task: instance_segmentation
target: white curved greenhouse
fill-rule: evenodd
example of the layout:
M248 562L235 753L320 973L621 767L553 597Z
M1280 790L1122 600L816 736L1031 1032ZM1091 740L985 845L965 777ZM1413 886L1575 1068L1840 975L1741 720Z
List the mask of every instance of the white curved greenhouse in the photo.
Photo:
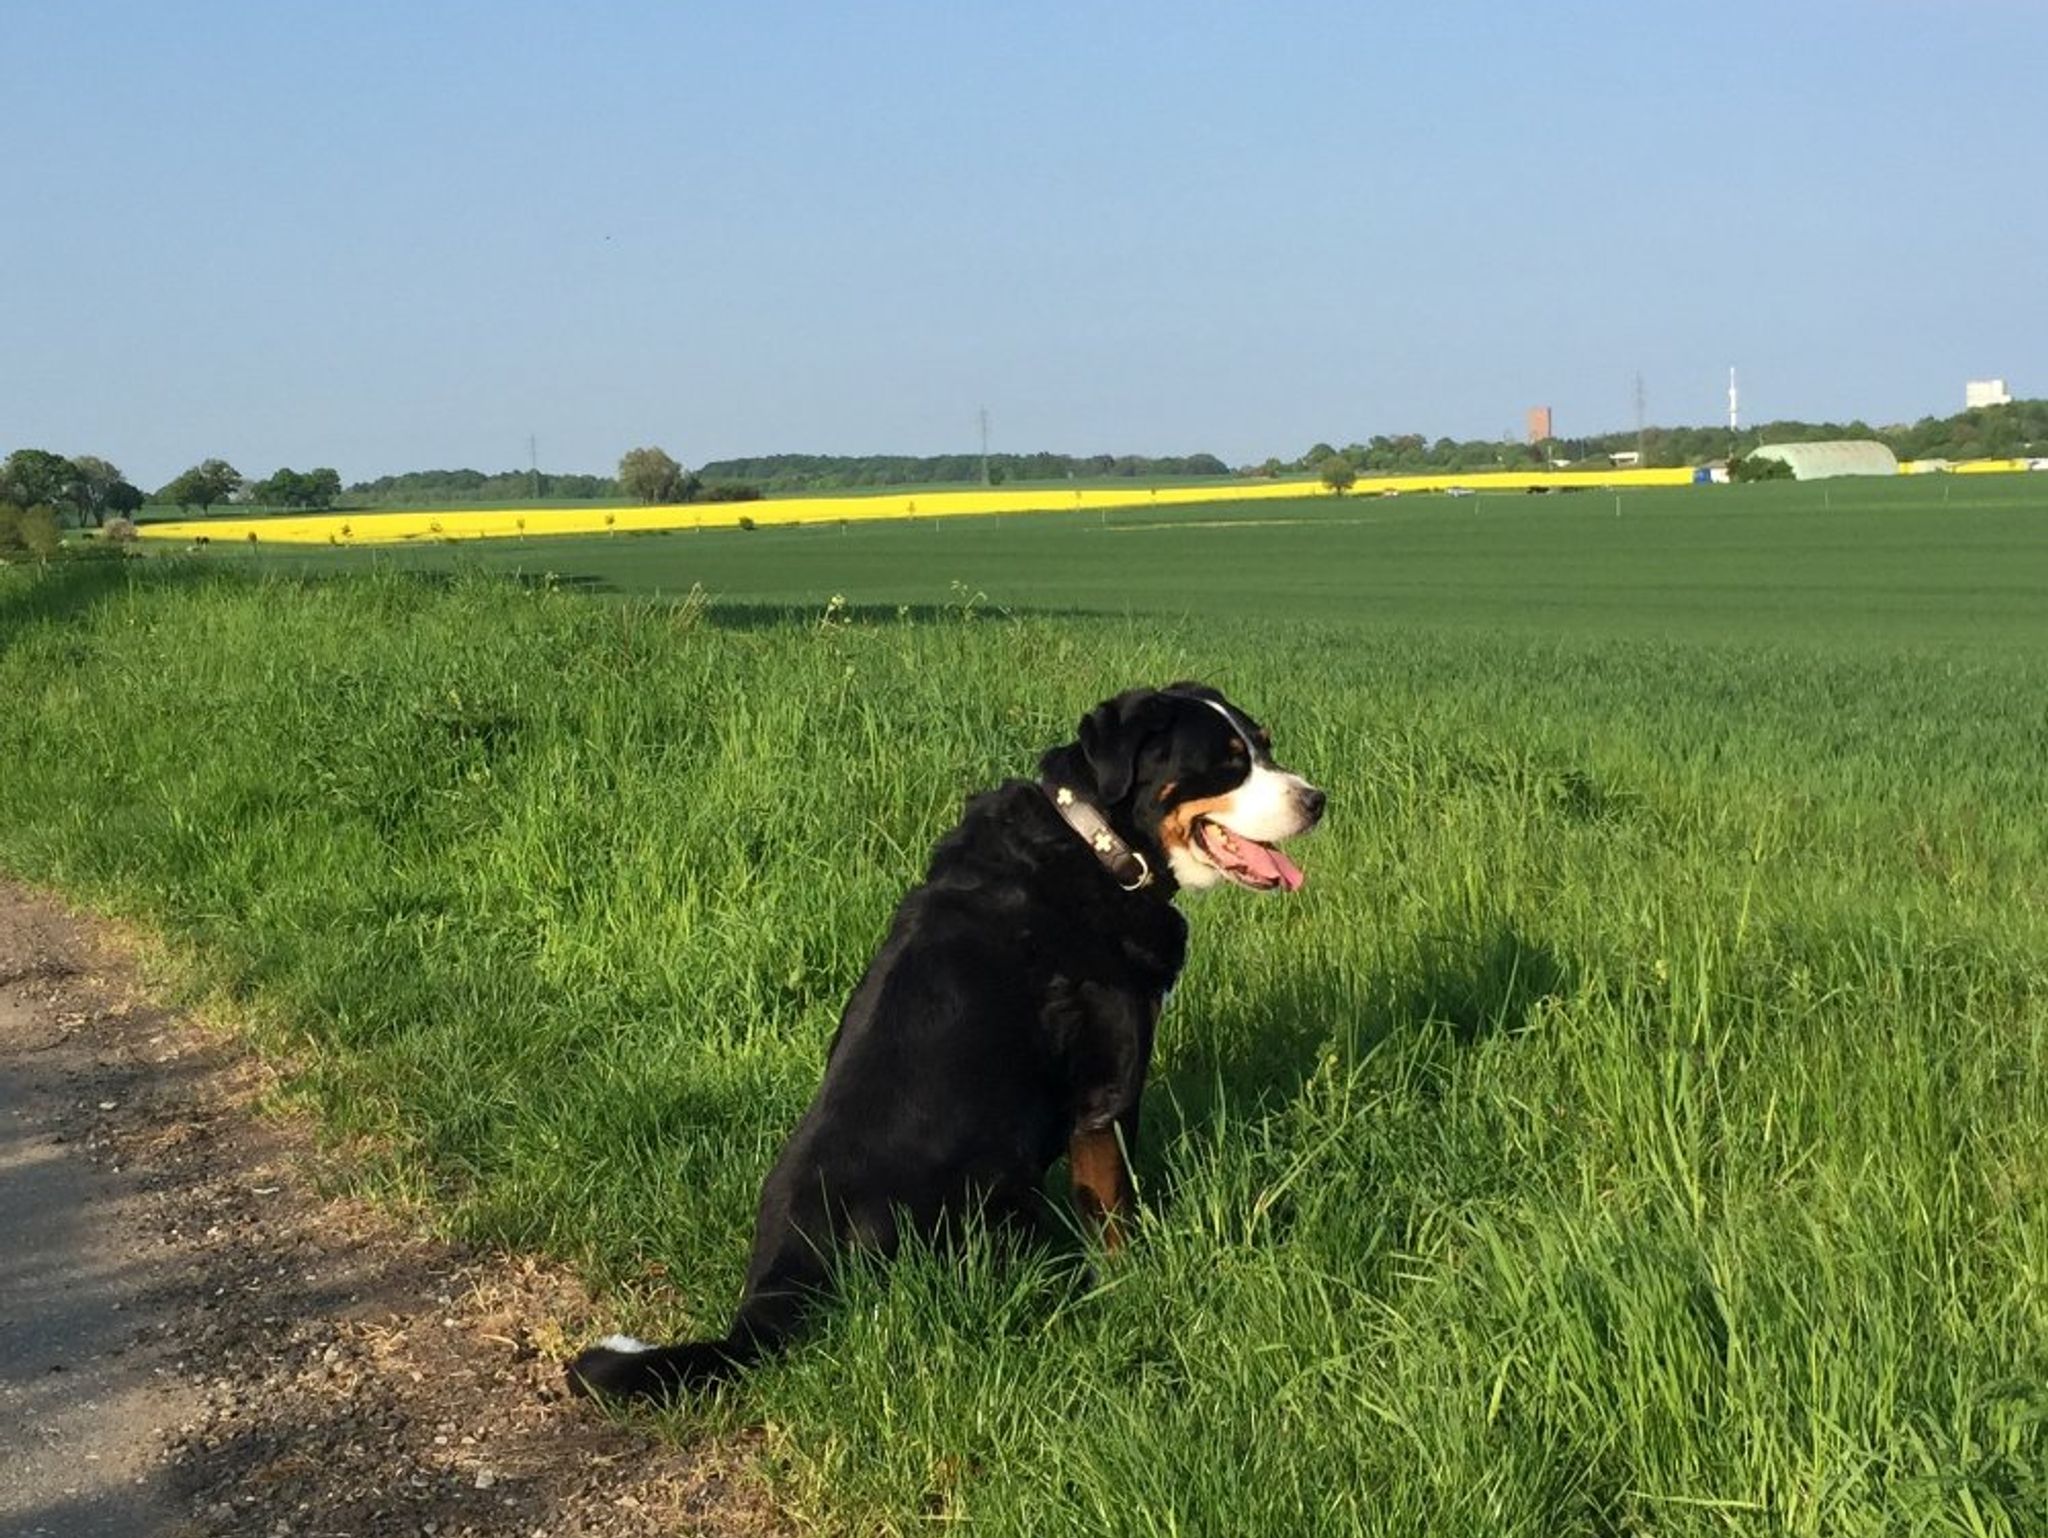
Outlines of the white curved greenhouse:
M1839 440L1761 446L1751 451L1750 458L1781 460L1790 465L1794 478L1800 481L1852 475L1898 475L1899 467L1895 454L1886 444L1871 440Z

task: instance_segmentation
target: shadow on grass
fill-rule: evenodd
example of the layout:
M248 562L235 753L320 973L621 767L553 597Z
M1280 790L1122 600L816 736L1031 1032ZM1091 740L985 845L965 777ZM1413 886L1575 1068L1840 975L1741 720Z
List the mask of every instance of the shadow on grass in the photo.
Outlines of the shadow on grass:
M1104 611L1069 605L1031 605L976 603L832 603L828 596L797 600L727 600L712 590L652 591L624 586L602 572L553 570L536 549L534 566L477 560L468 552L424 548L402 552L246 549L223 545L195 561L223 579L283 578L310 583L344 582L369 578L414 586L428 593L446 592L465 581L489 580L526 594L555 593L674 611L696 609L698 622L716 630L740 632L820 628L830 605L830 627L874 629L996 623L1019 618L1104 618ZM525 552L508 550L492 555L515 557Z
M10 569L0 579L0 652L8 649L32 626L66 621L83 615L109 597L127 591L130 581L129 562L115 559L64 560Z
M831 624L862 628L882 629L906 625L920 627L994 625L1013 619L1102 619L1102 612L1067 606L1016 606L967 608L941 604L854 604L835 607ZM704 623L721 630L752 631L820 626L824 611L822 604L729 603L712 599L704 611Z
M503 578L529 592L542 591L556 591L587 596L617 594L621 591L614 582L593 573L537 573L516 570ZM416 572L403 574L407 576L440 579L434 584L443 588L451 584L453 572Z
M1549 944L1526 936L1510 921L1500 921L1469 937L1440 937L1423 943L1413 966L1379 981L1368 992L1377 1001L1361 1012L1344 1013L1331 1007L1334 991L1318 972L1297 971L1250 1007L1239 1006L1213 1019L1204 1035L1213 1048L1185 1053L1151 1081L1145 1112L1151 1126L1138 1159L1139 1179L1154 1191L1168 1190L1166 1150L1189 1134L1199 1136L1231 1114L1262 1111L1294 1099L1327 1054L1358 1061L1392 1038L1434 1027L1459 1049L1522 1033L1541 999L1570 992L1576 972Z
M84 618L102 604L141 591L167 592L256 582L277 574L250 566L232 566L179 552L165 555L98 553L31 566L0 568L0 653L17 643L28 630L39 625L60 625Z

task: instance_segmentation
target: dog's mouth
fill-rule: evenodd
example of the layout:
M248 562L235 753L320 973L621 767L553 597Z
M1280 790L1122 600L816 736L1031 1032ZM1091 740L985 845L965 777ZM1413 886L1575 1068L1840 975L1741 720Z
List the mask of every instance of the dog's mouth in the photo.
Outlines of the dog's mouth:
M1256 890L1299 890L1305 879L1300 869L1278 848L1235 833L1207 816L1196 818L1191 846L1198 856L1237 885Z

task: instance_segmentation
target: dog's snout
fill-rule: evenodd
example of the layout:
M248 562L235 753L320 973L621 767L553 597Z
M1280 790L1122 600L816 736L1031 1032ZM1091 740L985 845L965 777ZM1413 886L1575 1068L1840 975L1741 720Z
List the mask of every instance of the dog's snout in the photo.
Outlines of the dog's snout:
M1319 821L1323 813L1327 798L1323 790L1312 785L1304 785L1298 793L1299 804L1305 817L1312 823Z

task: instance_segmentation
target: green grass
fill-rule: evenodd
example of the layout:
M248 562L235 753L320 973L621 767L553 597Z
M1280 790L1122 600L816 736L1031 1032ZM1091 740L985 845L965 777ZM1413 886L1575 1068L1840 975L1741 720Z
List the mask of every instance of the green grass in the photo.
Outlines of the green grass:
M618 1325L643 1335L721 1327L738 1282L757 1180L816 1081L823 1042L899 895L967 792L1025 768L1096 699L1136 680L1211 676L1274 723L1282 754L1333 792L1299 897L1192 901L1193 959L1162 1028L1140 1172L1148 1207L1133 1249L1084 1280L1067 1259L913 1258L886 1282L858 1275L815 1341L679 1424L768 1423L780 1495L819 1527L910 1530L952 1518L989 1533L2033 1534L2048 1530L2048 655L2041 508L2008 483L1967 506L1913 501L1812 508L1809 486L1603 512L1568 499L1349 505L1305 547L1289 529L1090 531L1054 520L984 526L587 542L556 570L759 599L709 606L388 570L310 581L265 559L0 572L0 862L150 922L310 1063L303 1088L338 1128L380 1140L379 1179L429 1197L470 1237L570 1257L619 1293ZM873 608L820 624L827 592Z

